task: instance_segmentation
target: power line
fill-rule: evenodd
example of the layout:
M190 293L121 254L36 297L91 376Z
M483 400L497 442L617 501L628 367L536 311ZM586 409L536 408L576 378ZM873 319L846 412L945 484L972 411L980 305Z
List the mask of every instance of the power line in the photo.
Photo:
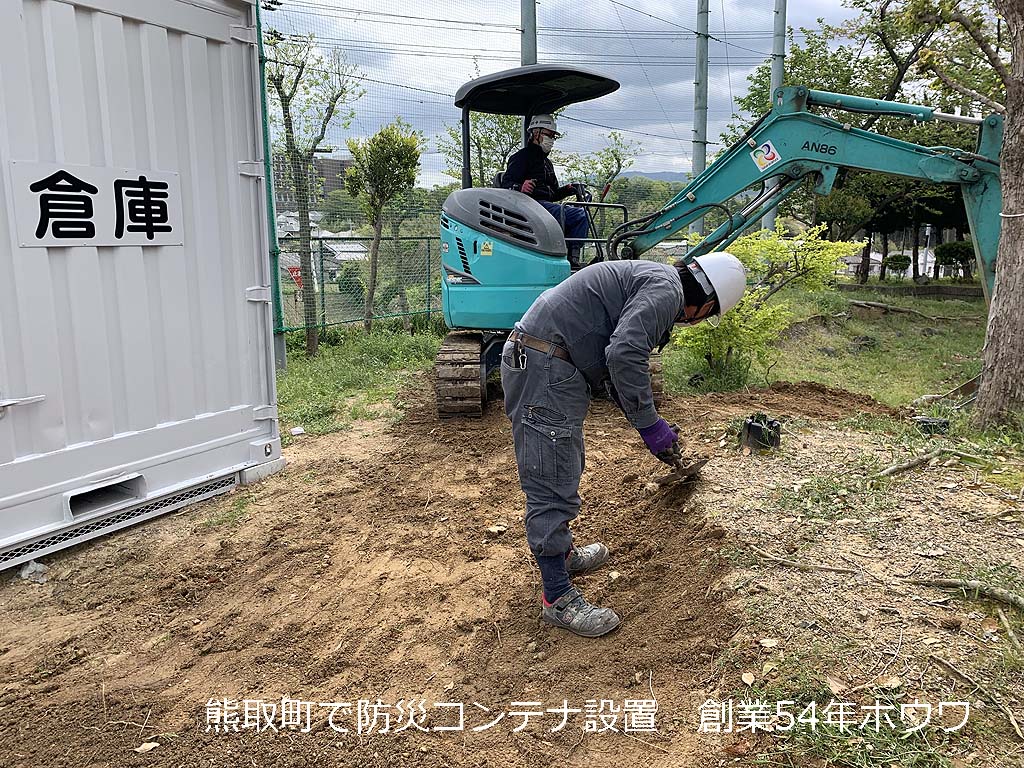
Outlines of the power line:
M319 4L305 0L290 0L290 4L317 10L319 16L333 16L333 13L324 13L324 11L333 11L360 16L378 16L401 19L409 19L475 26L505 28L515 31L520 31L519 25L443 18L410 15L339 6Z
M608 125L579 118L572 117L562 114L559 119L572 121L619 132L627 133L672 141L682 141L677 135L673 137ZM670 125L672 120L669 120Z
M608 0L613 4L625 8L686 31L693 34L698 34L695 30L682 25L654 15L629 5L618 0ZM731 43L709 34L708 37L724 44L728 45L760 55L770 57L772 54L748 48Z
M730 106L733 112L735 110L735 102L734 98L731 74L731 67L729 66L728 49L728 44L725 49L725 53L727 66L727 80L730 98ZM728 40L728 33L725 31L726 27L726 17L725 0L721 0L722 16L723 32L725 36Z
M675 135L674 125L670 119L655 89L645 68L641 66L642 71L656 101L664 116L666 121L671 128ZM625 28L618 10L615 6L615 0L610 0L613 4L613 8L620 23L625 33ZM631 47L639 63L640 58L631 39L627 37ZM675 139L681 143L681 141L677 135Z

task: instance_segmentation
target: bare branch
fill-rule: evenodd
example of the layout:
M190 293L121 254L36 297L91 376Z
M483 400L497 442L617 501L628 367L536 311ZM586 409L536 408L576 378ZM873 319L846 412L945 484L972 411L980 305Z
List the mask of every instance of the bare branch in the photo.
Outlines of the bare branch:
M931 72L945 85L952 90L986 105L1002 115L1006 113L1006 107L1002 104L969 87L955 81L946 73L933 62L930 61L922 68Z
M325 137L330 123L333 119L336 110L337 104L344 95L344 90L331 92L326 101L326 108L319 129L318 133L310 146L310 156L312 156L319 148Z
M312 52L312 42L307 40L305 44L303 55L301 61L297 66L297 70L289 94L289 99L294 98L304 74L307 63Z
M999 76L1005 87L1009 88L1012 78L1005 64L977 25L960 10L956 10L950 15L950 20L959 24L971 37L977 44Z

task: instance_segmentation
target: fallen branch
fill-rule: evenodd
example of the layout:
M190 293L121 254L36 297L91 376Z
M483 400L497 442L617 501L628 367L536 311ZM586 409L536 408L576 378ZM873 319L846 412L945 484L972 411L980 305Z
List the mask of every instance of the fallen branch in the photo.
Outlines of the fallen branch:
M942 449L936 449L928 453L905 462L896 464L888 467L879 472L875 476L879 478L884 477L888 477L901 472L907 471L939 457L942 453Z
M877 309L886 313L909 314L915 315L933 322L940 321L951 321L974 320L981 319L973 316L933 316L927 315L916 310L873 301L861 300L849 300L851 306L870 309Z
M751 546L751 550L762 558L804 571L810 571L814 570L821 571L839 573L850 573L854 574L862 572L860 570L851 568L829 566L825 565L803 563L777 556L753 546Z
M909 582L917 585L959 589L964 592L974 592L985 597L1014 607L1024 613L1024 598L1001 588L990 586L976 580L968 580L944 578L936 579L914 579Z
M992 704L996 706L1007 718L1018 737L1024 740L1024 736L1011 710L1003 704L986 688L973 678L958 668L952 662L931 653L928 657L944 668L957 678L984 694Z
M876 478L888 477L914 468L931 461L943 455L950 455L971 461L984 462L983 457L949 448L938 448L928 453L905 462L896 464L886 468L881 471L874 476Z
M1021 643L1001 608L997 608L997 614L1001 622L1007 633L1007 635L1014 647L1019 651L1024 651L1024 647L1022 647Z

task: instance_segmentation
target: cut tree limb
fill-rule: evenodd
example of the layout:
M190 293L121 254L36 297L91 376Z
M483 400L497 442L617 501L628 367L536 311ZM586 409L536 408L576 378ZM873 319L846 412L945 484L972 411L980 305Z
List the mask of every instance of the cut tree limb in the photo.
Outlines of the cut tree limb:
M784 565L806 571L814 570L821 571L839 573L860 573L861 571L852 568L838 567L824 565L803 563L777 556L753 546L750 546L751 550L760 557Z
M997 608L997 614L1001 622L1007 633L1007 635L1014 647L1019 651L1024 651L1020 641L1011 626L1007 617L1001 608Z
M986 688L980 683L957 667L951 661L930 653L929 658L947 670L954 676L966 683L985 695L991 703L995 705L1007 718L1018 737L1024 740L1024 736L1011 710L1003 704Z
M933 460L942 455L952 455L963 459L981 462L985 461L982 457L950 448L937 448L930 452L907 461L893 465L882 470L873 477L877 478L888 477L914 468Z
M1024 598L1004 589L988 585L976 580L968 580L945 578L935 579L912 579L910 583L923 586L930 586L944 588L954 588L966 592L974 592L982 596L1014 607L1024 613Z
M863 300L850 300L849 304L856 307L872 309L877 309L887 313L908 314L915 315L930 321L953 321L972 320L981 319L973 316L933 316L927 315L916 310L873 301Z

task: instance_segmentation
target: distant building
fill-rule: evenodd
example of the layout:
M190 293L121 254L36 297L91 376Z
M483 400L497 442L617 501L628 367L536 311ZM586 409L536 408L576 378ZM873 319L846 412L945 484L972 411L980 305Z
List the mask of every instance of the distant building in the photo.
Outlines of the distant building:
M313 161L314 172L310 180L310 206L314 209L318 208L330 192L344 189L344 177L347 170L353 164L350 158L316 157ZM289 164L286 157L282 152L273 155L272 166L276 207L278 211L296 211L297 201L290 179Z

